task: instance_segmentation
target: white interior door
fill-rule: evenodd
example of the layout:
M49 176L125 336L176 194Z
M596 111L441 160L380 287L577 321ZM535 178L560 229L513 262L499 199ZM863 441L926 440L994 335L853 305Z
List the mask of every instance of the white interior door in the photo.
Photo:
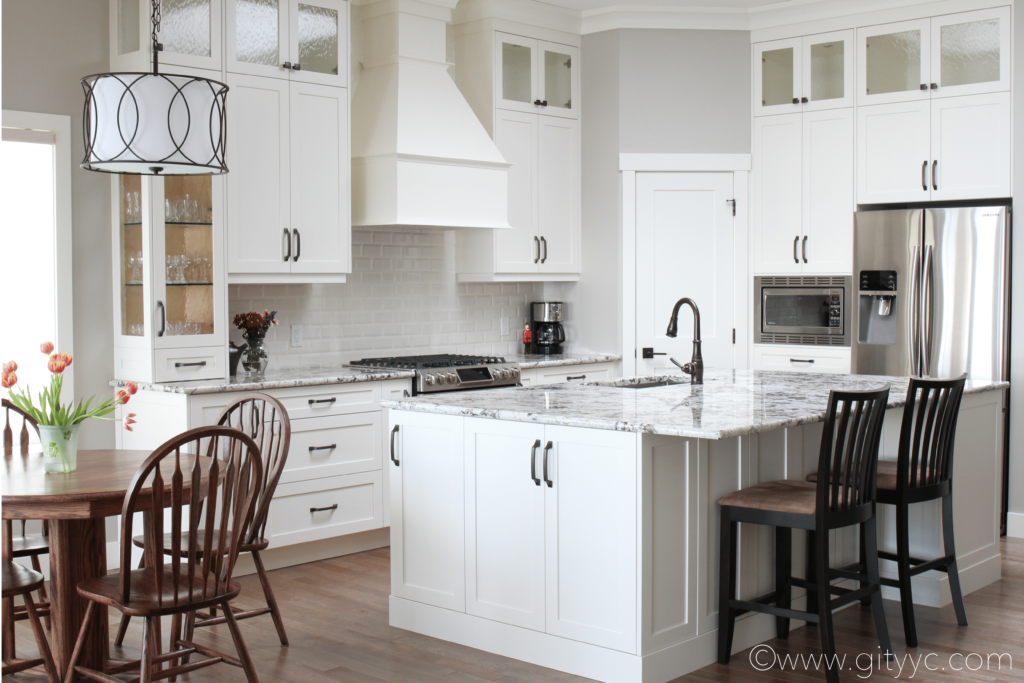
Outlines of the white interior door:
M702 351L705 367L735 368L733 332L737 307L734 264L733 173L637 173L637 306L636 339L638 376L668 370L675 374L681 373L668 359L674 357L681 362L688 362L692 356L693 318L688 306L680 311L678 336L673 340L665 335L673 305L681 297L689 297L697 303L701 314ZM640 351L645 346L665 354L644 360Z
M544 426L483 419L469 419L465 426L466 556L466 611L470 614L542 632L545 626L545 564L544 517L545 493L541 478Z

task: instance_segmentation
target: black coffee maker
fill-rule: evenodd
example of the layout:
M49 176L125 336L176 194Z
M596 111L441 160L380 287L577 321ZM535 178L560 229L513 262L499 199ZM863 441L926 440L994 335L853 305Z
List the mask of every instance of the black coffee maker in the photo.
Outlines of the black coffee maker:
M565 340L564 329L561 324L563 308L562 302L536 302L531 304L531 315L530 326L532 333L531 353L538 354L562 354L562 344Z

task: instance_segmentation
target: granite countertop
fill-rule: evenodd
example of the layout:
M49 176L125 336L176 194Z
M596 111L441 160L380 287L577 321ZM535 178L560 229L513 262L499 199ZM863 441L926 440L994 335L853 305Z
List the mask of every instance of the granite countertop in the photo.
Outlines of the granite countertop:
M621 360L621 355L584 352L578 353L548 354L514 354L502 356L510 363L518 363L524 369L552 367L609 362L615 362Z
M684 383L641 389L624 388L629 384L654 380L689 381L681 375L638 378L592 383L572 383L522 388L506 388L424 395L402 400L384 400L381 405L390 408L440 414L479 417L513 421L660 434L717 440L822 421L830 389L863 390L878 388L887 383L891 384L889 408L898 408L904 404L909 377L787 373L705 368L703 386ZM1009 386L1004 382L971 381L967 383L966 394L995 390Z
M157 392L190 394L203 394L242 391L258 391L284 388L398 379L411 379L416 374L411 370L384 370L380 369L366 370L343 367L326 367L268 371L260 378L245 377L244 373L225 379L214 379L167 383L138 383L140 389ZM111 380L110 386L123 386L125 382L121 380Z

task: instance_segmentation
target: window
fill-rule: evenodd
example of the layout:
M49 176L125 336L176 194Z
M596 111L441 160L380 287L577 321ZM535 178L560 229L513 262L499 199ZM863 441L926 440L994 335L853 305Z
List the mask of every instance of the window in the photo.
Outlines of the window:
M71 258L70 117L62 116L4 111L0 153L0 288L4 301L3 322L0 326L0 362L18 361L18 384L20 388L30 387L34 396L49 380L49 373L39 349L40 342L53 341L59 350L73 354ZM73 398L73 375L65 371L63 400Z

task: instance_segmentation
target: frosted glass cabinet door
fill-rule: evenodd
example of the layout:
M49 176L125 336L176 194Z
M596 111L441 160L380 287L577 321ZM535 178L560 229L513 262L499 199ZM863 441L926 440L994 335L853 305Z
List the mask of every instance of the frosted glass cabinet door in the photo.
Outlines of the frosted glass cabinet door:
M292 65L290 80L306 83L345 87L348 82L348 3L344 0L288 0L290 9L288 22L289 40L289 60Z
M929 18L858 29L858 96L857 105L865 105L929 99L930 95L929 87L931 30Z
M578 48L566 45L539 41L538 46L538 64L539 76L537 80L539 88L540 100L545 103L538 108L541 114L577 119L579 115L578 78Z
M532 113L538 113L542 108L534 102L542 100L537 81L538 41L513 35L495 32L495 76L495 108Z
M285 78L290 78L291 70L283 65L288 62L288 32L289 6L287 0L227 0L226 67L227 72Z
M796 38L756 44L754 48L754 68L755 90L754 115L785 114L801 111L801 99L803 95L802 63L803 53L801 38Z
M853 52L854 32L850 30L803 37L803 95L802 108L804 112L853 106Z
M1010 35L1011 23L1009 6L931 18L932 47L931 66L932 81L930 85L932 97L954 96L1010 90Z
M161 29L157 36L163 47L159 63L164 64L218 70L222 67L221 23L222 9L222 0L162 0L161 11ZM150 13L150 8L147 2L143 8L147 17ZM150 39L147 34L142 37L147 43Z

